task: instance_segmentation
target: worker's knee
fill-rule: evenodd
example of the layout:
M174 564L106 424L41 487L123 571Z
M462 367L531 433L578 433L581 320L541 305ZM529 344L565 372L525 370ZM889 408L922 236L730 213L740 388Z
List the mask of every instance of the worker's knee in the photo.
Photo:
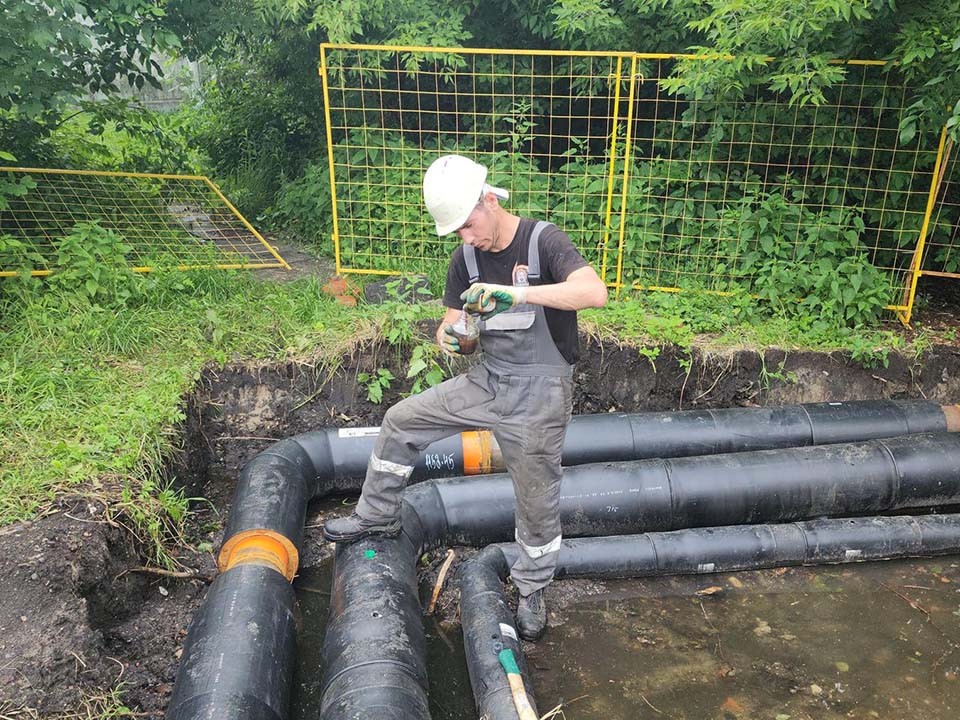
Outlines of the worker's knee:
M408 398L397 403L388 409L383 419L381 427L383 433L394 433L401 432L408 428L416 417L416 410L409 401L413 398Z

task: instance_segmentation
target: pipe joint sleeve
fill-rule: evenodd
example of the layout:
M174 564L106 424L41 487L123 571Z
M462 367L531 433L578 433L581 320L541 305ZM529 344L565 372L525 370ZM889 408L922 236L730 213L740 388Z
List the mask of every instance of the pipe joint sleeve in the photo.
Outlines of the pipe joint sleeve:
M289 539L275 532L261 528L241 532L233 535L225 542L218 556L218 568L221 573L239 565L250 564L270 567L284 576L291 583L299 566L299 554L297 549Z

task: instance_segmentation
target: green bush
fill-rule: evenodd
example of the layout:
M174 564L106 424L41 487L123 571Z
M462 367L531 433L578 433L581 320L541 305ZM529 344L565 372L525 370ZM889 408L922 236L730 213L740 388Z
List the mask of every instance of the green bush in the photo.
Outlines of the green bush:
M81 169L174 174L198 174L202 171L203 157L192 139L192 128L198 118L196 109L187 106L171 113L163 113L137 107L118 104L109 115L111 119L107 120L100 115L88 113L71 114L43 143L43 152L47 159L46 166Z
M80 222L75 225L70 233L58 242L56 260L57 271L49 277L49 284L66 298L108 309L121 308L142 295L143 285L142 278L128 267L127 256L131 249L115 232L101 227L97 222Z
M738 250L746 249L739 271L762 302L788 317L810 317L832 326L853 327L875 323L892 295L890 277L871 264L859 238L864 229L863 219L851 212L834 208L816 213L806 207L790 202L780 193L772 193L762 199L754 210L745 209L739 225Z
M225 54L215 60L215 78L203 88L192 139L209 156L210 172L245 215L255 217L274 205L277 194L286 182L300 177L311 158L323 157L326 149L322 97L317 70L317 48L315 40L302 32L302 28L287 27L279 30L263 28L256 38L240 38L235 44L227 43L222 49Z
M333 223L329 171L327 162L309 164L301 177L284 185L278 194L274 208L265 214L265 219L271 224L293 233L302 241L312 246L325 255L332 256L334 251L332 241Z

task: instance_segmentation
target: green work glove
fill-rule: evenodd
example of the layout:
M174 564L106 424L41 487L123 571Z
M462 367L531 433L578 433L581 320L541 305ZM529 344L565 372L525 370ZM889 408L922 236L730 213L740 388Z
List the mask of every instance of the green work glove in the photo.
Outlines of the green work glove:
M448 323L442 325L438 337L439 344L442 351L448 355L460 355L460 350L459 339L453 334L453 326Z
M526 301L526 288L484 283L475 283L459 296L465 302L464 309L468 311L479 315L484 319L488 319Z

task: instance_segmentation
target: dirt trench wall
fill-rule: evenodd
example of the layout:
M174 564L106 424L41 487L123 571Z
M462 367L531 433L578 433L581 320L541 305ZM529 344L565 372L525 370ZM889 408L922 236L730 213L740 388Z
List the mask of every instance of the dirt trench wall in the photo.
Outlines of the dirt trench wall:
M144 563L130 533L111 520L101 504L66 500L48 516L2 528L0 542L0 717L48 717L92 718L109 715L111 690L122 685L126 703L145 717L161 718L170 692L186 627L205 590L204 583L142 573L137 569ZM212 576L213 560L194 556L189 563Z

